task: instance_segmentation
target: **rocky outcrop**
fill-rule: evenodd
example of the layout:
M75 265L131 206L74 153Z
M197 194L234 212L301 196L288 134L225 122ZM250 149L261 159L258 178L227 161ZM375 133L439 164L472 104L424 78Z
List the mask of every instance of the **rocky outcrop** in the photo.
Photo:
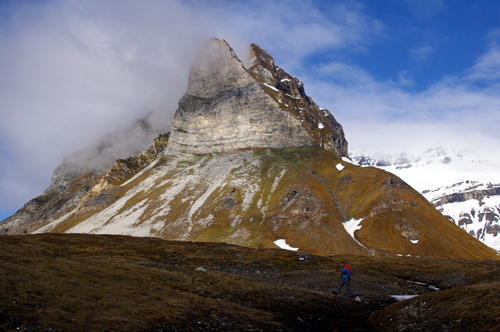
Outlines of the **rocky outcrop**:
M306 95L303 83L296 78L290 75L274 64L274 60L269 54L257 45L251 44L250 65L247 71L257 80L258 80L275 101L279 103L282 108L301 121L302 126L306 129L317 145L329 151L334 151L339 157L348 157L348 145L342 127L335 119L329 111L321 108L313 102L312 98Z
M313 224L319 224L322 218L327 217L327 212L321 208L321 200L306 189L298 190L292 187L289 187L278 205L277 205L267 213L272 216L270 219L274 229L278 229L278 226L283 225L299 224L300 223L305 224L309 223Z
M54 220L62 217L77 209L82 209L86 213L100 209L111 202L113 198L108 196L98 197L104 192L114 188L146 167L161 156L168 142L169 133L157 137L145 151L138 155L123 159L116 160L110 170L102 175L95 172L77 174L85 169L73 167L70 163L64 163L55 170L50 187L41 195L31 200L22 208L13 215L5 219L0 225L0 234L20 234L29 233L44 226Z
M120 129L113 132L98 140L90 146L65 157L60 165L55 169L51 179L51 183L44 192L44 195L52 195L60 193L75 179L84 173L91 172L101 174L108 171L115 161L122 156L138 155L146 147L156 135L154 131L153 121L148 114L144 119L138 120L128 127L124 129Z
M458 192L443 196L438 199L431 201L436 208L445 204L458 202L462 202L473 199L481 200L485 197L492 196L500 196L500 186L498 187L494 187L492 188L475 190L464 192Z
M13 215L5 219L0 225L0 234L22 234L29 233L43 226L53 220L61 217L69 213L75 209L81 200L88 192L91 188L97 184L99 178L96 173L89 172L81 175L69 182L59 194L54 190L39 196L31 200Z
M496 185L488 184L481 189L477 189L453 193L439 197L431 201L434 206L448 218L471 235L498 250L500 241L498 236L500 232L500 206L499 202L500 190L500 186ZM473 183L473 187L480 187L481 185Z
M149 165L159 157L161 157L169 141L169 133L165 134L162 134L155 138L148 148L141 153L141 154L124 159L120 159L116 160L109 171L103 175L99 183L93 191L94 195L95 196L104 191L113 188L134 175Z
M242 149L299 147L316 145L335 152L340 156L347 156L347 145L341 127L326 110L320 110L305 93L301 83L286 73L278 73L273 60L256 45L252 45L252 64L248 71L225 40L213 39L208 41L193 63L190 71L187 91L181 100L172 123L171 135L166 154L175 155L182 153L201 154L233 151Z

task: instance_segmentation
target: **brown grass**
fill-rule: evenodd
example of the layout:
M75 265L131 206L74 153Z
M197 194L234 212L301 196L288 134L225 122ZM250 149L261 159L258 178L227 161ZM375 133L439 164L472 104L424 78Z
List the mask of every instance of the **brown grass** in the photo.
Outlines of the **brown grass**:
M372 312L385 308L370 321L378 327L396 315L402 303L393 304L389 294L429 294L414 299L436 299L431 301L433 310L426 312L426 320L441 322L461 316L466 317L458 326L471 326L482 321L485 329L498 319L498 301L493 301L487 294L488 289L498 290L500 263L496 261L472 261L354 256L325 257L310 255L311 259L304 262L298 261L296 252L268 249L253 249L222 244L206 243L172 242L151 238L138 238L117 236L68 235L45 234L37 235L0 237L0 331L20 330L95 331L197 331L201 330L234 331L252 330L273 331L368 331L376 329L367 321ZM330 292L337 284L339 270L338 261L346 258L354 272L352 284L355 293L361 296L362 303L347 299L345 292L339 297L332 296ZM431 282L448 290L436 292L408 280ZM446 302L456 306L453 314L446 314ZM485 309L472 315L467 314L468 307ZM396 329L383 324L384 331L392 331ZM459 283L453 282L460 274ZM202 266L205 272L195 270ZM398 327L405 322L400 320ZM456 299L465 299L463 303Z

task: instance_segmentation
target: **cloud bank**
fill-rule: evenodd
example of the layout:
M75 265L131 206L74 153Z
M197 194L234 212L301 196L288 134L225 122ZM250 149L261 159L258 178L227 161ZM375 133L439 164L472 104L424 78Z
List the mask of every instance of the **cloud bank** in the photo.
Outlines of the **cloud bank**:
M492 31L488 50L458 76L446 76L424 89L412 90L414 83L410 72L402 71L396 81L380 81L367 69L357 66L348 55L369 52L374 41L390 37L390 27L367 12L364 2L352 1L319 2L313 1L181 1L143 0L99 1L50 0L39 2L9 2L0 6L0 49L0 101L0 211L14 212L30 199L40 194L48 186L52 172L64 157L86 146L118 128L128 125L152 111L156 114L158 131L167 131L178 101L186 89L189 66L204 41L212 37L225 38L245 63L248 44L254 42L269 52L280 67L304 81L307 93L322 107L328 108L344 127L351 149L390 149L399 150L445 142L470 147L497 148L500 137L496 129L500 123L499 106L500 52L495 39L499 34ZM427 8L408 0L409 7L420 17L433 16L446 9L443 1L429 1ZM432 48L414 45L408 56L424 60L435 52Z

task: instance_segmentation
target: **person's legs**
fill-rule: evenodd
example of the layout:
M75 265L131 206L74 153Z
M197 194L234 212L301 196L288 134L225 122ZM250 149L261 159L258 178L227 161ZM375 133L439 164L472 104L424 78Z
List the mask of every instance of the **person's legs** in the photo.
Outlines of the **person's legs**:
M346 279L342 279L337 288L335 292L335 294L338 294L343 286L344 286L345 282Z
M354 297L354 296L351 290L350 283L350 279L344 279L345 281L346 288L348 292L350 297Z

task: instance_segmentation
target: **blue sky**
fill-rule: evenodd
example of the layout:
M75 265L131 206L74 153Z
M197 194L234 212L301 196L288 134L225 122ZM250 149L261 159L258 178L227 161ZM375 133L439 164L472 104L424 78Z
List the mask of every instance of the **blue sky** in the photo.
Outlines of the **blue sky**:
M370 47L370 51L354 56L354 62L364 68L369 68L370 73L380 80L397 80L399 72L409 72L415 84L414 89L421 90L426 89L430 85L442 79L443 75L460 75L464 69L470 66L489 49L490 35L498 29L500 6L500 2L490 1L405 1L395 0L393 1L382 1L383 5L379 4L366 7L366 13L380 19L384 24L386 28L382 37L374 41Z
M128 124L151 110L162 112L166 128L179 100L185 91L190 63L204 41L213 36L226 39L244 62L248 45L254 42L274 56L277 65L304 82L306 91L320 107L328 108L344 127L350 150L416 150L440 144L457 148L485 150L497 154L500 146L500 1L404 0L352 1L247 1L151 0L79 1L73 0L3 1L0 5L0 219L14 212L30 199L42 193L49 183L53 171L63 158L117 128Z

